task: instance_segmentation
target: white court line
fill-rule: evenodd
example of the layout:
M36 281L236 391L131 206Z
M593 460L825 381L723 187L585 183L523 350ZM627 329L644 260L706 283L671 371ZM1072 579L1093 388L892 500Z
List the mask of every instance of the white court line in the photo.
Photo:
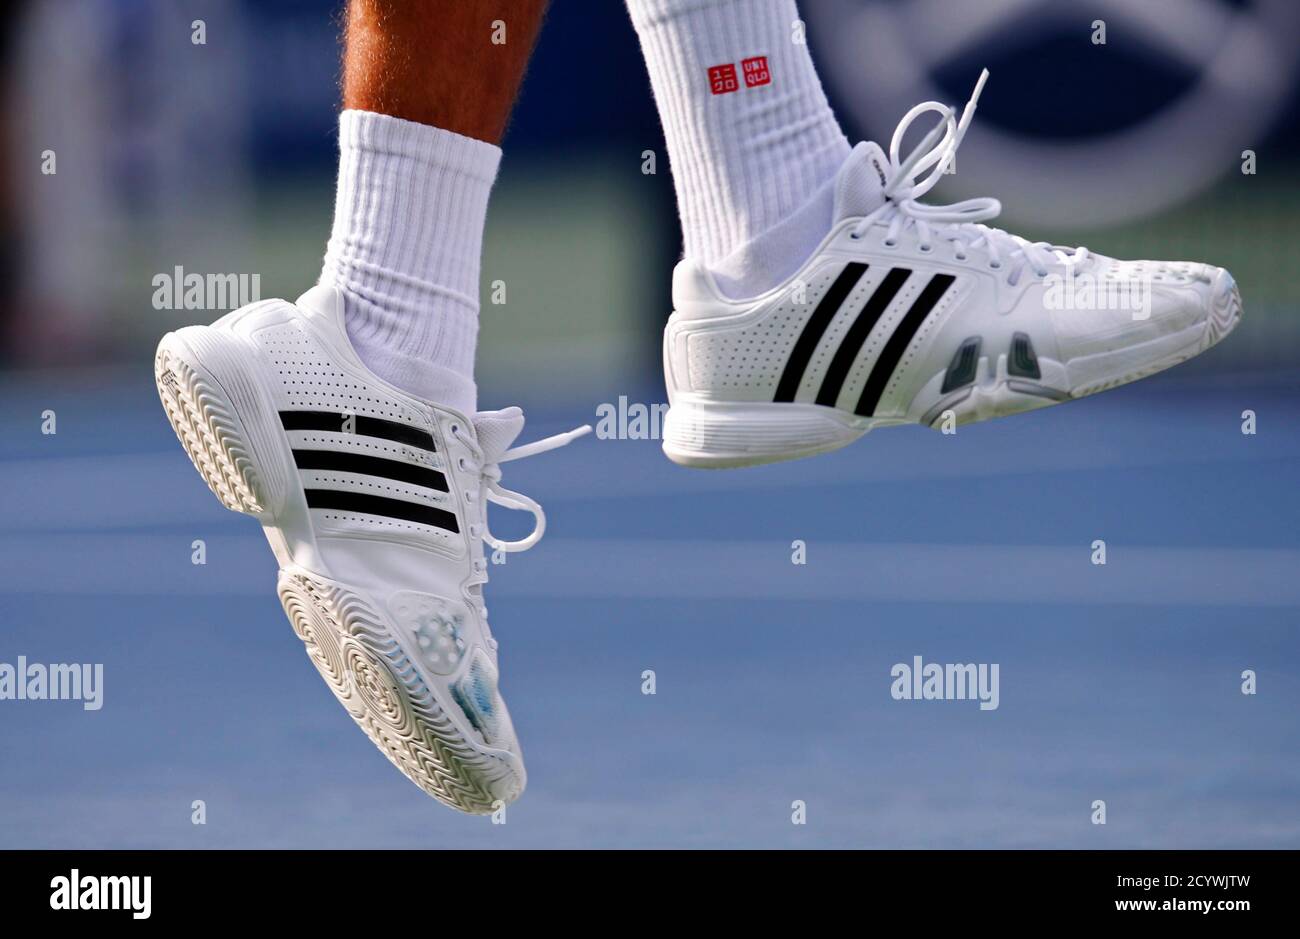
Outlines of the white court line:
M788 541L589 540L556 538L491 570L490 596L499 599L528 598L682 600L810 600L976 604L1212 606L1257 608L1300 606L1300 549L1131 547L1110 543L1107 566L1091 565L1089 546L882 544L810 542L807 565L793 565ZM207 537L207 565L191 565L190 535L61 534L44 536L0 536L0 594L183 595L231 596L268 594L274 590L275 566L260 536Z
M724 473L689 470L671 465L651 442L599 441L582 444L584 450L554 457L550 466L538 469L526 490L543 503L606 500L639 496L731 492L735 493L952 479L982 479L1043 473L1071 473L1201 466L1242 465L1300 455L1289 448L1261 454L1258 448L1240 447L1191 455L1160 447L1131 452L1117 448L1039 445L1019 451L974 446L952 459L939 459L913 439L906 448L895 447L872 453L868 448L873 441L869 434L857 458L823 459ZM179 450L159 453L13 460L0 462L0 482L8 508L0 519L0 531L86 530L141 527L226 517L208 494Z

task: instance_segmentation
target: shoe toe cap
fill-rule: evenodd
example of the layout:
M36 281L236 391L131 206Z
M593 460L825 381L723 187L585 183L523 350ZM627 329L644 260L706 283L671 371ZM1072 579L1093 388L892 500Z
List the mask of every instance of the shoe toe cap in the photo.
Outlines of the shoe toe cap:
M1159 340L1197 327L1216 315L1216 306L1235 293L1235 286L1228 271L1202 262L1114 262L1101 268L1092 283L1072 294L1073 302L1053 309L1053 320L1062 356L1067 360Z

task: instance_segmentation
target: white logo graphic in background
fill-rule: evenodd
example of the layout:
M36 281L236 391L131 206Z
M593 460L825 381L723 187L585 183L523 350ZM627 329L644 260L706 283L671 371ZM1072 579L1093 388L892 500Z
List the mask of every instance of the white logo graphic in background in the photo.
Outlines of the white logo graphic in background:
M1234 168L1243 148L1257 145L1289 98L1297 56L1300 4L1293 0L1256 0L1249 9L1238 9L1222 0L1093 0L1086 9L1053 0L912 0L823 0L806 12L825 77L860 130L879 136L913 105L924 100L946 101L951 97L934 83L933 74L945 64L960 60L983 66L979 53L1008 47L1031 48L1036 41L1058 36L1062 28L1078 28L1080 42L1104 57L1124 33L1138 35L1143 45L1198 76L1190 90L1141 122L1103 136L1062 142L1028 137L976 117L961 153L961 171L949 181L959 199L993 193L1004 197L1008 215L1034 225L1083 227L1116 223L1147 215L1182 201ZM1092 107L1092 89L1078 87L1061 96L1061 109ZM1091 46L1091 22L1106 20L1109 46ZM999 75L992 75L991 93L1015 95L1015 89L998 89Z

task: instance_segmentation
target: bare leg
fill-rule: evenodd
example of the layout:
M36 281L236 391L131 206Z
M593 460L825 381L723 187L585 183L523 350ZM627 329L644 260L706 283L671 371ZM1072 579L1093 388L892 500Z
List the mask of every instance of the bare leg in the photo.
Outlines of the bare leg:
M547 0L446 0L442 2L414 2L410 0L351 0L348 10L343 88L344 107L381 113L440 128L499 145L542 21Z
M350 0L346 25L338 191L334 223L321 280L342 295L349 337L360 358L380 377L423 399L472 413L478 398L472 372L478 334L480 253L488 200L500 158L499 144L543 18L546 0Z

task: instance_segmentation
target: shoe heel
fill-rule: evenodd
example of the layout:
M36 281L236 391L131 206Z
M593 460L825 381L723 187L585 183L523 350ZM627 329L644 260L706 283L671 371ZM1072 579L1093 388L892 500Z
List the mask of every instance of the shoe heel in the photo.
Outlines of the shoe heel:
M275 416L257 382L244 363L252 352L237 339L209 326L192 326L165 335L158 346L155 361L155 376L161 402L179 441L202 478L225 507L267 521L273 515L287 488L285 473L278 460L259 459L259 453L274 453L267 435L267 420Z
M665 420L663 449L668 458L680 465L697 468L727 468L758 465L810 456L838 449L857 439L870 429L870 421L835 409L811 404L755 402L746 403L682 400L679 395L670 408Z

